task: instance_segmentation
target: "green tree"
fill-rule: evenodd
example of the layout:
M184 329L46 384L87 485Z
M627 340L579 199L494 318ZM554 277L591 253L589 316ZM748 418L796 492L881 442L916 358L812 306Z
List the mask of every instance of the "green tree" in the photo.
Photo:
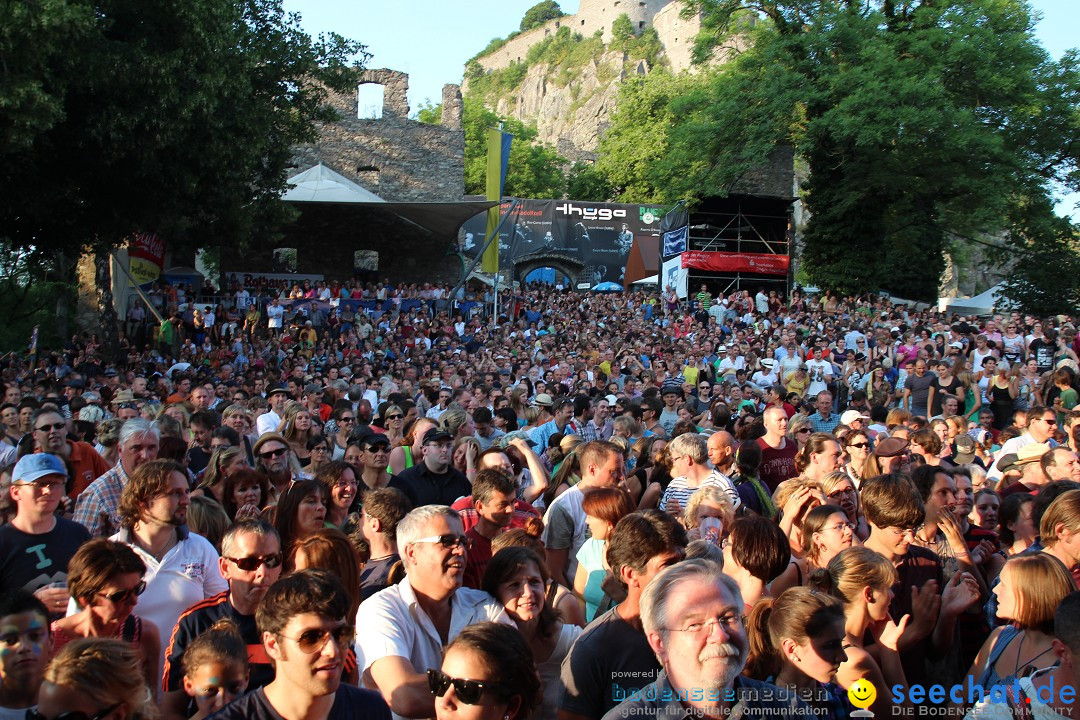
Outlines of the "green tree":
M623 51L627 51L635 36L633 24L627 13L621 13L612 24L612 41L611 46L616 49Z
M696 56L703 61L738 31L749 48L719 70L706 74L690 92L671 100L665 111L674 116L653 180L673 196L725 194L747 169L763 162L771 148L790 143L808 164L810 180L803 190L810 218L805 231L804 266L813 283L845 293L886 289L917 300L935 298L948 233L971 234L1009 229L1011 204L1017 191L1044 198L1053 180L1077 186L1078 75L1074 56L1055 64L1033 39L1031 11L1022 0L911 1L902 5L886 0L859 3L785 0L697 0L690 9L703 11L703 31L697 38ZM764 23L747 24L747 9L764 17Z
M1012 230L1004 247L991 254L998 262L1012 266L1003 283L1003 295L1020 309L1037 316L1048 316L1058 314L1073 314L1080 305L1080 229L1067 219L1055 215L1051 203L1044 198L1029 199L1018 198L1010 213Z
M540 26L552 19L563 17L565 15L558 3L553 0L543 0L527 10L519 26L521 32L525 32L532 29Z
M553 148L536 142L537 131L512 118L501 118L477 100L464 98L463 127L465 135L465 187L468 194L483 195L486 191L487 131L502 124L504 131L513 134L504 195L526 198L558 198L563 196L566 181L562 169L566 162Z
M276 200L284 189L295 145L315 139L315 122L335 117L324 103L328 89L345 90L355 86L356 72L365 56L361 45L333 34L313 39L301 31L298 16L286 14L278 0L70 0L35 3L2 3L33 14L28 27L42 29L40 58L28 64L53 110L32 126L22 122L20 140L0 147L0 237L14 247L56 252L73 259L86 250L98 254L99 279L108 277L107 255L136 231L154 231L167 238L172 250L190 253L199 247L228 243L244 246L255 237L265 237L289 212ZM21 78L18 83L0 83L0 107L21 100L35 79ZM101 299L106 328L110 328L111 299L106 292Z

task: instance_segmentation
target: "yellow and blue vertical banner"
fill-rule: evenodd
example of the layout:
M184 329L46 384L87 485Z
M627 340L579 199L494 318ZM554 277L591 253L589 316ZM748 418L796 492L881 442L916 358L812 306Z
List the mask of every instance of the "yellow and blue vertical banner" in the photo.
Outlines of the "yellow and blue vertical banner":
M501 202L504 188L513 136L499 129L493 128L488 130L487 143L486 199ZM500 249L497 237L488 246L483 255L481 268L484 273L497 273L499 269L499 255ZM489 238L494 234L499 222L500 206L496 205L488 210L486 234Z

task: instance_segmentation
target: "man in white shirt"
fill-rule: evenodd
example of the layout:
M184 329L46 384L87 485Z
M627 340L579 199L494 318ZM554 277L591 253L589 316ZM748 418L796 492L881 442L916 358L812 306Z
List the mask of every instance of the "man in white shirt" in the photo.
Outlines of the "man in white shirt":
M808 375L811 381L807 391L807 397L815 397L820 393L828 390L828 385L833 379L833 367L831 362L824 358L824 351L820 347L813 349L813 358L806 361Z
M464 627L477 622L494 621L512 624L500 603L483 591L461 587L465 570L467 540L459 514L447 506L427 505L412 510L397 526L398 547L407 573L404 580L375 594L360 605L356 618L357 635L355 650L364 685L379 690L397 718L434 718L434 697L429 689L425 670L440 667L444 647L456 637Z
M275 297L267 308L268 328L271 331L277 330L281 331L285 310L280 304L278 299Z
M761 369L756 371L751 378L751 382L761 388L767 388L779 383L779 377L775 369L775 360L768 358L762 358L760 361Z
M270 408L270 410L257 418L256 423L257 436L276 431L282 419L280 414L285 404L289 398L287 390L281 387L275 387L268 391L267 398Z

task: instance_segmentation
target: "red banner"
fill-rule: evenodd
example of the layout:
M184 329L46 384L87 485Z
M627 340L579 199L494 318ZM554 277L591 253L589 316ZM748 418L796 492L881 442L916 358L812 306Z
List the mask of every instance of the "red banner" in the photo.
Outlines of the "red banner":
M155 234L149 233L138 233L130 240L128 248L129 269L137 284L142 285L152 282L158 278L163 268L165 249L165 242Z
M785 255L750 253L688 251L681 254L683 268L720 272L745 272L774 275L787 275L789 268L790 258Z

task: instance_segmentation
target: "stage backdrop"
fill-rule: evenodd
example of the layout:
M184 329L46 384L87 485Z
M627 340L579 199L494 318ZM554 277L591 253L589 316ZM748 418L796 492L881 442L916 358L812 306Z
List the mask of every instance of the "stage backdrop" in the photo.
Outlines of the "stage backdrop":
M627 262L635 236L659 236L660 221L665 209L659 207L629 204L595 203L560 200L521 200L516 212L504 222L499 234L500 267L506 269L521 258L547 252L556 252L576 257L586 268L580 281L594 287L603 283L613 283L623 287ZM483 248L486 215L480 214L469 220L464 227L463 251L473 257ZM507 200L499 209L505 213L511 204Z

